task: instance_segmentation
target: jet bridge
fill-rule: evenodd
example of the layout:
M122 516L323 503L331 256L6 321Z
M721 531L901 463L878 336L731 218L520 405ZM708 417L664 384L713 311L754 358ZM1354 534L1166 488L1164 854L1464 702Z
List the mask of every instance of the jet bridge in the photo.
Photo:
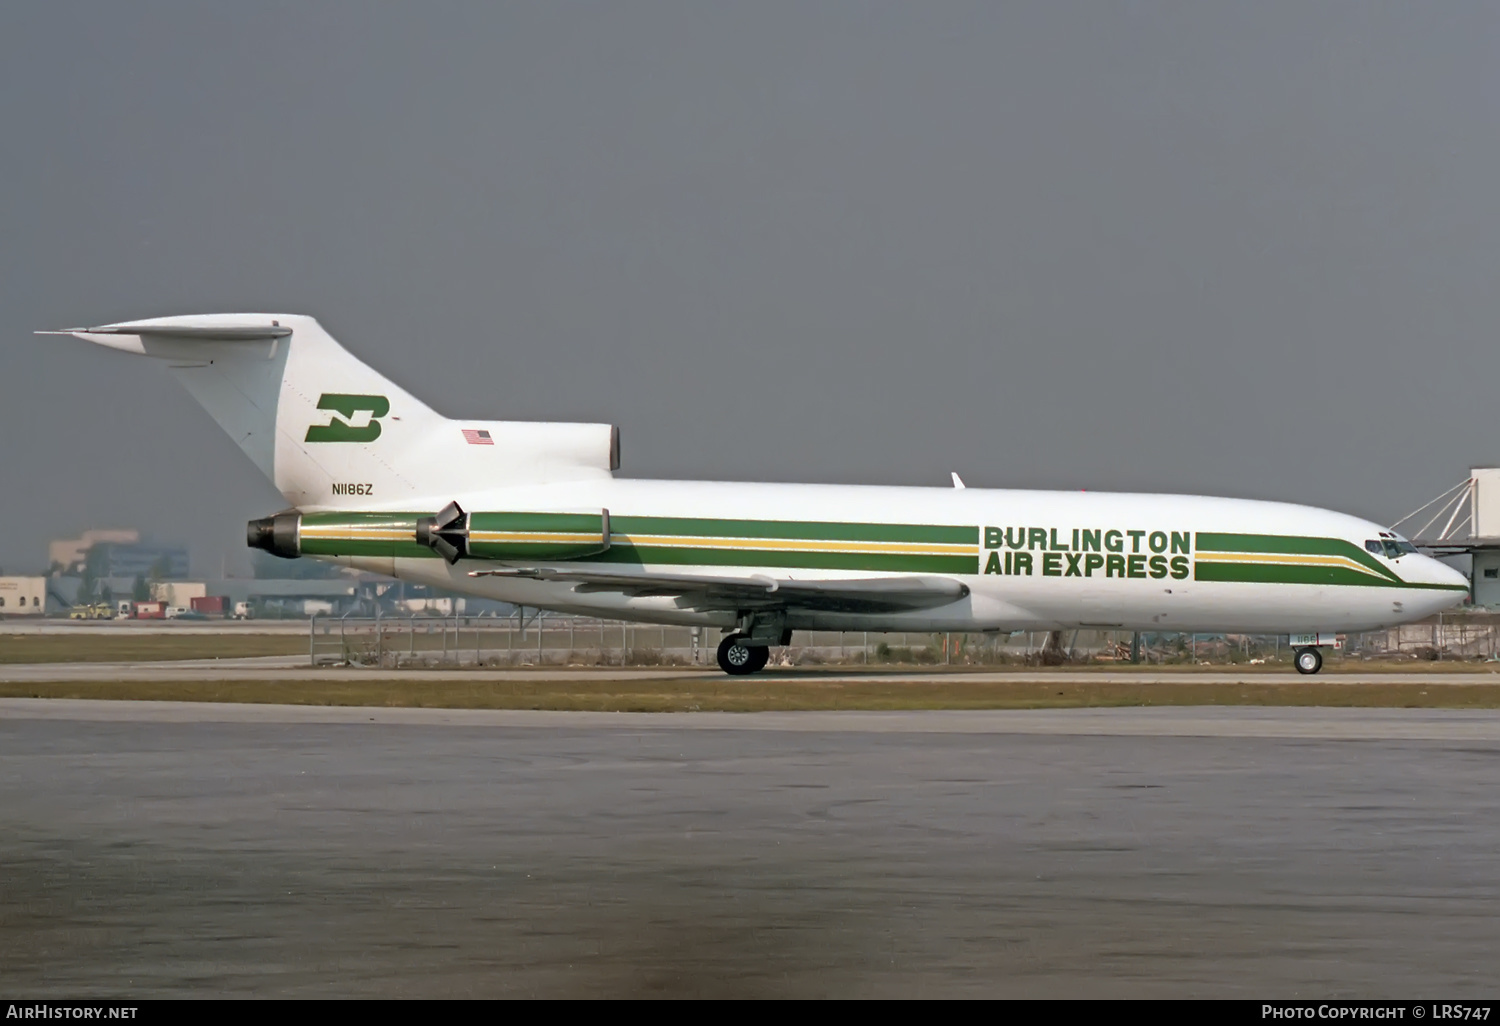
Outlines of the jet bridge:
M1428 502L1392 525L1393 532L1406 525L1414 545L1438 557L1469 556L1471 560L1471 602L1476 606L1500 608L1500 467L1472 467L1468 478Z

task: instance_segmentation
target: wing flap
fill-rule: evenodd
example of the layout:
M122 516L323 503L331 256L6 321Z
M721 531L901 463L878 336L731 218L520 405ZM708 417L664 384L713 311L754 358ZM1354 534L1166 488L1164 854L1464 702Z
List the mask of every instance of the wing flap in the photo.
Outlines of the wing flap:
M958 601L969 594L968 586L947 577L921 576L812 580L778 579L760 575L744 577L718 577L698 575L629 574L576 570L510 568L473 571L469 576L510 577L571 583L578 593L614 593L632 597L673 597L680 608L701 611L796 609L826 612L881 613L928 609Z

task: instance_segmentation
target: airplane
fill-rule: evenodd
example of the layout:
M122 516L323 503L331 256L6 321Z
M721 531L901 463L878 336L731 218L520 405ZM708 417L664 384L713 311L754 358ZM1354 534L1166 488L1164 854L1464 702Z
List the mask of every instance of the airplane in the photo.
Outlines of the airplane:
M1163 632L1287 634L1299 672L1317 673L1338 633L1373 630L1419 619L1464 601L1468 579L1375 523L1332 511L1279 502L1182 495L965 488L956 473L951 488L644 480L620 478L620 432L604 424L447 419L349 353L310 315L214 314L157 318L50 332L161 360L284 496L289 508L248 522L247 545L286 558L310 557L422 584L550 611L721 630L716 660L727 674L744 676L766 667L771 646L789 644L792 630L1001 632L1094 629Z

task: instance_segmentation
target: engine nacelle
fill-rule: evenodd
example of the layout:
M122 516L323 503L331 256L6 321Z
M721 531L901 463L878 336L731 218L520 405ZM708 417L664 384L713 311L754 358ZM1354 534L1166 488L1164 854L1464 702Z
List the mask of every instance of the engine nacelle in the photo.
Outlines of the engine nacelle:
M282 558L294 559L301 555L299 540L300 513L284 512L268 517L250 521L247 525L247 546L263 550Z
M247 524L247 545L284 558L296 558L301 555L418 558L440 556L453 562L460 558L512 561L542 561L580 559L605 552L610 544L609 512L463 512L454 505L460 519L417 512L375 512L281 513Z

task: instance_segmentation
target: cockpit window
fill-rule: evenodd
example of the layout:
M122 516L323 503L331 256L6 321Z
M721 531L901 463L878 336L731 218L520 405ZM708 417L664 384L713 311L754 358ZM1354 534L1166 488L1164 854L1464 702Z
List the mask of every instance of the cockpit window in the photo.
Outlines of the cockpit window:
M1398 559L1405 555L1415 553L1419 550L1409 542L1404 540L1383 539L1379 540L1365 540L1364 546L1368 552L1378 555L1382 555L1390 559Z
M1382 544L1379 540L1365 540L1364 546L1368 552L1378 555L1382 555L1384 551Z

